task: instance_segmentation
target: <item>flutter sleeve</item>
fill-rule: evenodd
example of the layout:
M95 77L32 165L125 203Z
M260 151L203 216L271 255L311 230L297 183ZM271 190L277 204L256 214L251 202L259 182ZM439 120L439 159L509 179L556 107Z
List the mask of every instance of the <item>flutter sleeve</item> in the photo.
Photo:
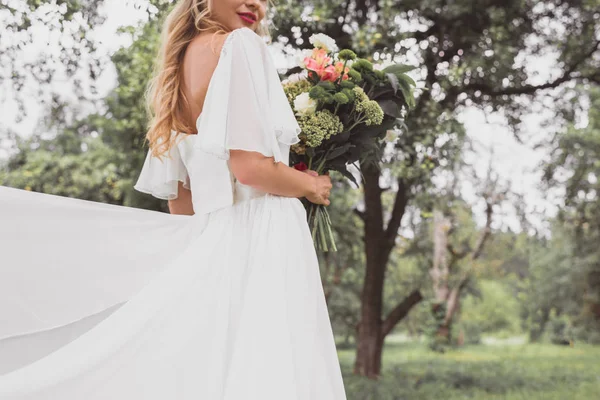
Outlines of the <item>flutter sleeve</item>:
M178 198L178 181L183 183L184 188L190 189L190 183L188 171L182 159L178 146L174 143L168 152L160 159L153 156L149 149L137 181L134 187L135 190L152 195L160 199L171 200Z
M295 118L284 91L276 69L267 47L262 38L249 28L245 27L232 31L225 40L220 56L209 85L201 114L197 121L198 139L195 143L197 158L203 165L199 170L204 176L195 180L194 192L201 196L203 207L198 212L209 212L233 203L233 178L227 163L232 149L257 152L267 157L273 157L274 162L287 162L288 156L282 151L289 151L289 145L299 142L300 128Z

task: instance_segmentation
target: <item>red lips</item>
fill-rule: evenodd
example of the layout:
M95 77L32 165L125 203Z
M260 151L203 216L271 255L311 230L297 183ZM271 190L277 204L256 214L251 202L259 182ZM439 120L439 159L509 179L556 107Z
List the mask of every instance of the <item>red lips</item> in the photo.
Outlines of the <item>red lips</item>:
M244 16L254 21L258 20L257 19L256 15L252 13L248 12L246 13L238 13L239 15Z

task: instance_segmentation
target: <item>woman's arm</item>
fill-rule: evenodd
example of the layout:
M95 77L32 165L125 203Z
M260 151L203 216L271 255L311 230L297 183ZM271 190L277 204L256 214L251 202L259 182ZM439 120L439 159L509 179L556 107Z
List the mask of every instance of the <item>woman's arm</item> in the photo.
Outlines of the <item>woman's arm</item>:
M168 200L168 204L169 208L171 214L190 215L194 215L194 211L193 209L191 191L183 187L183 184L180 180L178 183L178 197L172 200Z
M240 183L254 187L262 191L286 197L305 197L310 201L316 204L330 205L329 194L332 185L328 175L314 176L297 170L282 163L274 163L273 157L266 157L260 153L238 150L230 150L229 166L233 174Z

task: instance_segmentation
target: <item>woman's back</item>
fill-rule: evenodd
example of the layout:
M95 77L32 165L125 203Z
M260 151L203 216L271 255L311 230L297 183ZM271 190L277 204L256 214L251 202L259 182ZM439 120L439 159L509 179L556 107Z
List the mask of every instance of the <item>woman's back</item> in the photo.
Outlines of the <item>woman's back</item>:
M189 99L188 109L189 119L187 122L190 126L196 126L196 121L202 110L208 88L211 78L218 63L220 52L228 33L223 33L203 32L193 39L186 50L181 67L181 78L182 90L187 99ZM194 131L186 133L193 134L198 133Z

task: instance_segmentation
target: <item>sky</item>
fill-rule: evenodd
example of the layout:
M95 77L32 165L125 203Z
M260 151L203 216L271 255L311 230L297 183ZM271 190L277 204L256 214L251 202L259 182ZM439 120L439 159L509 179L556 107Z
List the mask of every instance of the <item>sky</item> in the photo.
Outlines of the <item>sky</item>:
M472 141L474 150L466 153L465 160L474 167L480 177L484 176L490 162L502 181L510 183L512 191L524 195L532 222L539 229L544 229L544 217L556 214L555 199L550 198L539 189L540 178L539 163L548 155L542 150L533 150L531 145L549 133L540 126L544 119L552 116L541 112L525 116L524 133L525 143L520 143L505 125L501 115L486 115L481 110L468 106L460 115L460 119L465 125L468 136ZM117 35L116 30L121 26L131 25L143 20L146 14L136 9L127 2L120 0L107 0L105 11L108 17L105 23L93 33L101 50L109 54L130 43L130 38ZM16 105L9 96L0 95L0 103L3 111L0 115L0 125L9 126L23 136L32 134L38 126L38 120L43 110L33 96L27 103L28 117L23 121L18 123L13 119L17 112ZM511 204L507 203L502 206L494 223L494 227L518 231L520 227ZM527 60L527 66L539 72L534 80L541 81L552 76L553 55L549 54L545 59ZM470 182L466 178L461 184L462 195L472 203L479 223L483 222L483 203L478 199ZM116 84L116 74L113 68L107 68L99 81L100 92L97 96L102 97L109 93ZM53 51L47 47L47 32L41 26L27 52L31 54L42 51ZM276 47L271 47L271 53L278 67L286 67L289 62ZM8 156L6 152L0 149L0 158ZM67 99L70 93L62 93ZM419 79L418 73L412 78Z

